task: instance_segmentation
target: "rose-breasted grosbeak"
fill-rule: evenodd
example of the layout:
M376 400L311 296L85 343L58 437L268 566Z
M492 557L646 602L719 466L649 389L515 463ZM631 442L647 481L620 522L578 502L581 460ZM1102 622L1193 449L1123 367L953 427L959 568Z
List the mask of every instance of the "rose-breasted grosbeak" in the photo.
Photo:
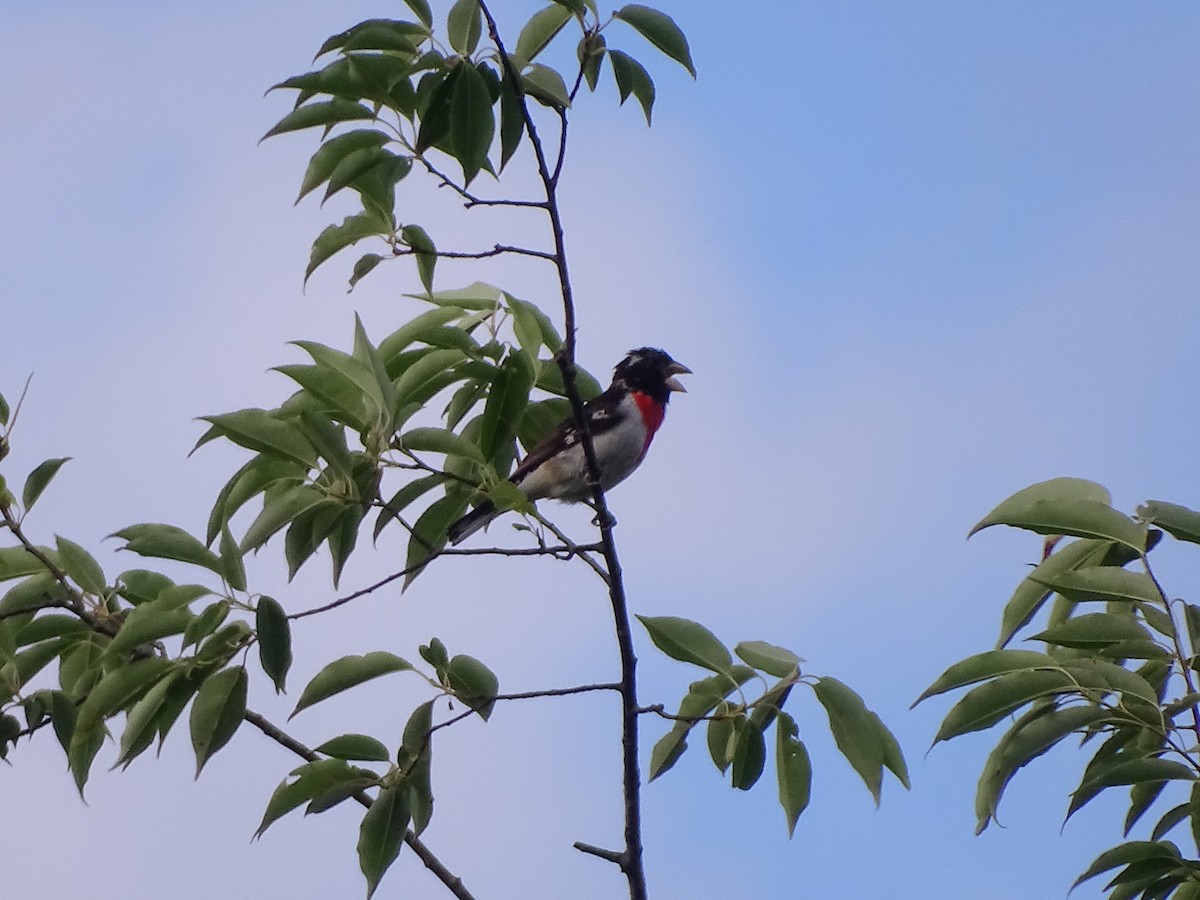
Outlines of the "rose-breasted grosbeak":
M606 491L625 479L638 467L664 417L669 397L672 391L687 392L675 376L692 372L660 349L646 347L631 351L615 368L612 384L604 393L584 405L601 473L601 485ZM587 481L587 468L580 435L573 419L568 419L528 453L508 479L520 487L531 500L550 498L577 503L593 496ZM492 502L487 500L452 524L448 531L449 540L456 545L500 515Z

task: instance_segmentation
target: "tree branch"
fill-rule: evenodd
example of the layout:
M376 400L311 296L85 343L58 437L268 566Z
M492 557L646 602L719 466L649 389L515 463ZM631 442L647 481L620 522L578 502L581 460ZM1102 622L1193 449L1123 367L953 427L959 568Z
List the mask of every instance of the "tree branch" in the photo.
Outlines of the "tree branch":
M429 254L440 258L459 259L480 259L489 258L504 254L523 255L550 261L556 260L554 254L544 251L508 245L496 244L492 249L484 251L437 251L431 254L425 250L393 248L393 255L398 257L408 255Z
M561 546L545 546L525 548L444 548L434 551L422 561L391 574L373 584L324 605L288 615L288 619L295 620L330 611L376 591L426 566L435 559L442 556L485 556L492 555L518 557L523 556L552 556L557 559L568 559L574 556L586 557L585 551L600 549L598 544L580 545L566 543Z
M404 836L405 843L412 849L425 865L453 895L461 900L475 900L474 896L468 891L461 878L450 871L444 865L412 831L408 829ZM317 753L283 731L257 712L247 709L243 719L257 728L266 736L297 755L311 762L322 759ZM352 795L353 799L366 808L371 807L372 799L365 792L360 791Z
M496 21L485 0L478 0L506 75L511 81L520 99L525 128L535 155L546 198L545 206L553 235L564 314L564 345L558 356L566 394L579 430L598 520L621 666L623 785L625 813L625 852L619 855L619 864L627 879L631 900L647 900L641 832L640 775L638 760L638 710L635 655L623 578L613 532L614 519L608 509L600 478L601 474L592 437L576 382L576 326L573 293L569 277L563 225L557 199L555 172L551 171L522 87L522 81L500 37Z

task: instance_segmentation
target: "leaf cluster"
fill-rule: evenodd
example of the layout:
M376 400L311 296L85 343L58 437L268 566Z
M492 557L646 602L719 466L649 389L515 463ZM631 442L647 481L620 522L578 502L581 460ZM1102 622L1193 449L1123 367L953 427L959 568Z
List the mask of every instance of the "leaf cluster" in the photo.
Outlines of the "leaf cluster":
M527 506L528 501L505 480L516 458L518 441L527 450L570 415L555 355L562 342L550 319L534 305L480 282L463 289L421 295L432 306L375 344L358 321L350 353L308 340L296 342L312 362L279 366L275 369L296 382L298 390L277 409L247 409L203 418L210 426L196 446L221 437L255 454L221 488L208 522L207 543L225 539L237 545L230 558L262 548L275 535L284 531L284 552L291 576L323 546L331 556L335 585L357 544L367 516L373 517L372 539L396 524L408 532L407 585L445 545L447 529L473 500L487 496L502 509ZM260 509L234 542L235 515L256 499ZM601 389L595 379L582 370L577 377L584 396L595 396ZM420 414L439 404L442 410L436 426ZM497 339L511 329L512 343ZM415 516L410 513L420 500L426 503Z
M1004 608L997 646L951 665L916 701L963 688L968 689L945 716L933 743L1003 724L1007 727L988 757L978 784L975 807L980 833L994 820L1005 789L1021 768L1069 739L1091 749L1091 756L1067 806L1067 820L1100 794L1116 789L1129 791L1123 830L1127 836L1151 809L1159 807L1149 841L1131 841L1101 855L1076 883L1120 867L1105 889L1112 900L1200 896L1200 860L1186 858L1166 836L1186 827L1190 844L1200 848L1200 697L1194 677L1200 666L1200 605L1169 597L1153 573L1148 557L1166 533L1182 544L1200 544L1200 512L1154 500L1129 517L1113 508L1108 490L1091 481L1059 477L1024 489L997 506L970 533L1001 524L1046 535L1042 559L1020 582ZM1028 627L1027 641L1039 643L1043 649L1015 649L1008 646ZM1160 804L1170 797L1181 800L1163 811Z
M161 572L132 568L110 580L97 560L81 546L60 536L52 548L26 544L15 498L6 498L0 509L18 545L0 548L0 693L0 758L6 758L11 747L49 724L60 743L81 794L95 760L110 736L118 743L115 767L125 767L156 743L159 749L176 723L186 718L199 775L209 760L232 740L242 723L254 716L246 707L252 673L244 656L256 644L260 667L277 691L283 691L293 658L290 617L275 598L248 594L243 558L246 551L222 523L218 553L178 527L154 524L134 525L117 533L127 550L149 559L182 563L200 570L200 580L221 584L177 583ZM405 842L427 826L433 814L432 733L465 717L459 713L434 724L436 701L445 698L486 720L494 709L500 681L484 663L466 654L451 655L436 637L419 650L429 672L419 673L435 695L414 710L391 752L381 739L358 733L339 734L322 743L272 794L257 832L259 836L277 819L302 805L308 813L321 813L353 798L368 806L360 826L358 857L371 894ZM292 715L385 674L417 670L407 661L385 650L335 659L319 671L301 691ZM265 448L297 450L269 428L256 433ZM26 484L46 486L45 463L32 472ZM57 662L57 681L46 684L45 671Z
M522 28L514 46L504 47L489 28L478 0L458 0L449 8L443 30L436 30L431 10L423 1L409 4L417 20L369 19L325 40L315 58L329 60L322 68L288 78L271 89L296 91L295 107L268 131L263 138L313 128L321 128L322 142L307 166L297 200L322 189L322 203L345 190L356 197L360 210L323 230L312 246L305 279L333 255L366 239L375 239L381 252L364 253L352 268L351 288L386 259L413 255L426 291L431 291L439 251L424 227L404 220L397 210L397 188L419 164L471 201L477 201L467 190L481 172L497 178L531 131L532 120L526 97L563 118L583 84L596 91L608 60L622 104L632 95L640 103L649 124L655 96L654 82L645 67L629 53L608 47L606 32L613 23L625 24L695 76L687 39L669 15L640 4L627 5L602 22L594 0L558 0L535 13ZM576 34L576 69L566 75L538 60L550 44L566 33ZM441 158L451 159L461 170L460 182L441 172Z
M748 791L763 775L767 757L767 731L774 725L775 771L779 798L790 835L811 797L812 769L809 751L800 737L796 718L782 708L798 684L811 689L824 710L837 747L865 783L877 805L880 801L884 769L889 770L906 788L910 787L906 763L896 738L856 692L836 678L807 676L801 672L802 659L787 649L762 641L744 641L729 650L708 628L687 619L665 616L639 618L655 645L670 657L713 673L692 683L673 716L674 726L653 746L648 778L655 779L673 767L686 750L691 732L704 722L707 748L712 762L722 774L729 774L732 787ZM746 686L760 681L763 693L751 699L747 694Z

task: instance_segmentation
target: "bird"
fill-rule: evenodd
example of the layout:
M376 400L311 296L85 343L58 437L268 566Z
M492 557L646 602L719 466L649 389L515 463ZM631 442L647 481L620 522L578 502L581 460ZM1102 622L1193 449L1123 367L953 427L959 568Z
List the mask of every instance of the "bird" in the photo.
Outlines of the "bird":
M659 348L644 347L630 351L615 367L611 386L584 406L600 470L602 488L607 491L627 478L641 463L664 418L671 392L687 392L676 376L693 372ZM530 500L555 499L573 504L592 498L580 432L573 417L562 422L549 436L532 448L509 476L509 481L520 487ZM450 525L447 536L452 544L458 544L502 514L488 499Z

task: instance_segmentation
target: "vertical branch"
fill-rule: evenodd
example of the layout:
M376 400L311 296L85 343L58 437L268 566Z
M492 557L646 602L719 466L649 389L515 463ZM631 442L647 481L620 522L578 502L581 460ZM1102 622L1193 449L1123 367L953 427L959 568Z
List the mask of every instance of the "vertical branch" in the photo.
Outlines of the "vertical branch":
M555 168L551 169L521 86L521 80L501 40L496 22L485 0L478 1L506 75L512 82L520 98L525 128L535 155L546 198L545 207L550 220L564 313L564 345L557 358L563 376L564 390L579 430L600 531L602 550L608 573L608 585L621 666L623 781L625 824L625 847L623 852L606 857L617 863L627 878L631 900L647 900L641 832L640 775L638 761L638 704L636 688L636 661L624 582L613 531L614 520L609 510L600 481L600 470L592 437L576 381L576 317L567 261L563 226L557 199L557 178L565 157L567 121L565 110L560 113L561 129L559 156Z

